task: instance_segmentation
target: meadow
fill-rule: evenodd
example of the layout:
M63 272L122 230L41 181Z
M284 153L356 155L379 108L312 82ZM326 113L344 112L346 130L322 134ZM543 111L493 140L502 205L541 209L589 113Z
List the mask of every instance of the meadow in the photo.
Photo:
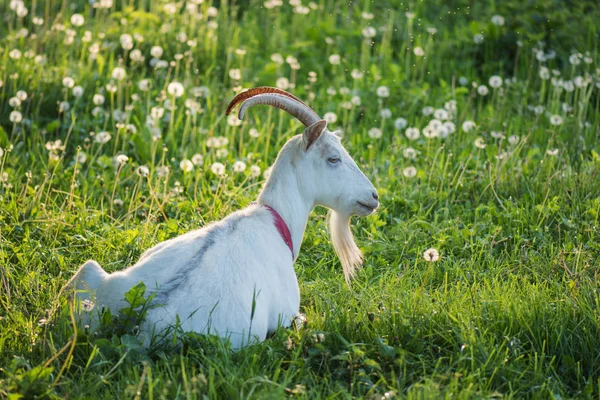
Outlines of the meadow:
M0 1L0 398L369 398L597 398L600 394L600 36L600 8L595 1L424 1L256 0L242 1L82 0ZM307 324L299 329L281 329L263 343L235 352L216 338L181 334L178 345L143 348L136 336L136 323L117 319L97 333L73 325L69 306L59 291L82 263L94 258L109 272L120 270L134 263L142 252L157 243L215 221L255 200L281 145L303 127L282 111L256 106L243 122L223 113L228 102L238 91L259 85L278 86L305 100L339 132L345 146L378 190L382 205L374 216L353 219L353 231L366 261L348 288L328 236L325 209L317 208L311 216L296 267Z

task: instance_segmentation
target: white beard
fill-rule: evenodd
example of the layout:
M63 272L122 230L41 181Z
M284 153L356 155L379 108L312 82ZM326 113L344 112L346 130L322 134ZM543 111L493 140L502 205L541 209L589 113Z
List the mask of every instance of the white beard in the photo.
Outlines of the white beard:
M362 253L355 243L353 235L350 226L350 217L342 215L334 211L330 211L329 219L331 238L334 248L341 262L346 282L350 285L350 280L354 275L356 270L362 265L363 259Z

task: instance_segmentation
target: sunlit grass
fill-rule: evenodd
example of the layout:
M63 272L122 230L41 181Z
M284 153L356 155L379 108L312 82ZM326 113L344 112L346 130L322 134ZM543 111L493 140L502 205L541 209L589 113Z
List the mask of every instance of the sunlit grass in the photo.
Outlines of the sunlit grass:
M0 374L0 397L18 393L51 397L238 398L298 396L317 397L575 397L598 396L600 389L600 325L598 283L600 256L600 76L598 50L598 8L583 2L574 5L477 2L450 7L444 2L281 2L274 0L233 3L140 1L44 2L34 1L0 3ZM279 86L305 100L343 136L344 144L378 189L383 204L375 216L354 220L354 232L367 260L349 290L329 241L323 209L317 209L311 218L296 267L308 325L300 332L282 329L264 343L234 353L213 338L183 337L183 346L140 349L129 335L74 332L68 310L58 293L82 262L94 258L109 272L129 267L149 246L219 219L255 199L282 143L301 130L299 123L275 109L253 109L244 121L223 115L227 102L242 89L260 85Z

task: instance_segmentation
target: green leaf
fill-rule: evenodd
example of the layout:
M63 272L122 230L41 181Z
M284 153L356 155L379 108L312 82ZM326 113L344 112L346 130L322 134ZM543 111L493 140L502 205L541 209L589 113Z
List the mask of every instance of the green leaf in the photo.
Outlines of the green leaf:
M144 282L140 282L133 287L127 292L125 293L124 297L125 301L129 304L131 309L134 309L141 306L145 303L144 297L146 289Z

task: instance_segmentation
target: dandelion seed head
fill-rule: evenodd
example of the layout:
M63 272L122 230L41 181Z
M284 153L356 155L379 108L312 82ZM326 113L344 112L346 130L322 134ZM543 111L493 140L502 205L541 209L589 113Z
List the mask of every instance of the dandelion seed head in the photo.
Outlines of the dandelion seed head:
M491 21L494 25L498 26L502 26L505 24L505 20L503 16L499 15L494 15L493 17L492 15Z
M581 62L579 57L578 54L571 54L569 57L569 62L573 65L579 65Z
M486 96L489 92L489 90L486 85L479 85L477 88L477 90L478 94L482 96Z
M16 124L21 122L22 120L22 115L20 111L15 111L17 110L13 111L9 114L9 119L12 123Z
M75 83L74 79L70 77L64 77L62 81L63 86L64 86L67 88L73 88L73 87Z
M382 133L381 129L374 127L368 130L368 136L372 139L379 139L382 137Z
M542 105L538 105L533 108L535 114L537 115L541 115L545 111L545 107Z
M230 126L239 126L242 124L242 120L239 119L237 115L233 114L230 114L227 119L227 124Z
M214 174L218 176L222 176L225 172L225 165L219 162L216 162L211 165L211 170Z
M351 72L351 77L356 80L363 78L364 75L365 74L357 69L353 69Z
M189 172L193 170L194 166L194 163L191 161L187 159L183 159L182 161L181 159L179 166L181 170L185 172Z
M70 105L68 102L64 101L63 101L59 103L59 112L63 113L68 111L70 109Z
M138 166L135 173L141 177L146 177L148 176L150 172L148 167L144 165L140 165L142 166Z
M17 108L21 106L21 100L17 97L13 97L9 99L9 106L13 108Z
M450 121L445 121L442 126L448 134L454 133L456 131L456 127L454 123Z
M14 49L9 52L9 57L14 60L17 60L21 58L22 54L22 52L21 51L17 49Z
M275 53L271 55L270 60L279 65L283 64L284 62L283 56L279 53Z
M81 307L82 311L90 313L88 312L91 312L93 310L95 305L94 304L90 299L86 299L81 302Z
M424 259L428 262L435 262L439 260L440 259L440 255L437 249L433 248L431 248L426 250L423 254Z
M402 117L398 118L394 121L394 125L397 130L403 130L407 125L407 120L404 118L400 118Z
M502 78L501 77L497 75L492 75L494 76L491 76L488 83L489 83L490 87L495 88L499 88L502 86L503 82Z
M388 108L384 108L380 110L380 115L382 119L388 119L392 117L392 111Z
M417 153L415 149L411 147L407 147L403 152L403 156L406 158L410 159L414 159L417 157Z
M423 57L425 54L424 49L418 46L413 49L413 51L414 55L418 57Z
M82 96L84 91L83 87L79 86L74 86L72 90L72 93L74 97L78 97L77 98Z
M24 101L26 100L28 96L26 91L22 90L20 90L16 92L16 98L20 100L20 101Z
M114 157L114 163L116 167L122 166L128 162L129 158L127 155L123 154L119 154Z
M467 120L463 122L462 126L462 130L465 132L469 132L475 128L476 126L475 122L471 120Z
M244 172L246 169L246 164L242 161L236 161L233 165L232 170L234 171L232 172L239 173Z
M82 26L84 24L85 20L85 18L80 14L76 14L78 13L74 14L73 14L70 19L72 25L78 27Z
M429 116L434 113L434 108L430 106L427 106L422 109L422 114L425 116Z
M289 89L290 83L288 78L285 77L281 77L276 80L276 87L280 89L285 90Z
M418 128L414 127L408 127L405 132L405 136L410 140L414 140L418 139L420 135L420 131Z
M439 120L446 120L449 118L449 114L448 111L442 108L438 108L440 109L436 109L433 114L434 118L438 119Z
M101 131L94 136L94 141L97 143L103 144L108 142L111 138L111 134L109 132L105 131Z
M404 168L402 172L405 177L407 178L411 178L416 176L417 174L417 170L415 167L411 166Z
M126 76L126 72L124 68L120 67L115 67L112 72L111 74L112 78L118 81L123 80Z
M563 122L563 118L560 116L555 114L550 116L550 123L555 126L558 126L562 124Z
M432 138L437 137L437 132L431 125L427 125L424 129L423 127L422 133L425 138Z
M371 26L367 26L362 30L362 34L366 39L370 39L376 36L376 32L377 33L375 28Z
M475 139L474 144L478 149L483 149L487 147L483 138L479 137Z
M255 165L254 165L250 167L250 176L254 178L260 177L261 169L259 166Z
M167 87L167 92L172 96L176 98L177 98L181 97L184 93L184 88L182 84L178 82L171 82Z
M389 88L386 86L379 86L376 91L378 97L382 98L386 98L389 97L390 93Z
M331 112L328 112L323 115L323 119L330 124L332 124L336 122L337 120L337 116L335 113Z
M229 76L232 80L237 81L241 80L241 70L236 68L237 69L230 69L229 72Z

